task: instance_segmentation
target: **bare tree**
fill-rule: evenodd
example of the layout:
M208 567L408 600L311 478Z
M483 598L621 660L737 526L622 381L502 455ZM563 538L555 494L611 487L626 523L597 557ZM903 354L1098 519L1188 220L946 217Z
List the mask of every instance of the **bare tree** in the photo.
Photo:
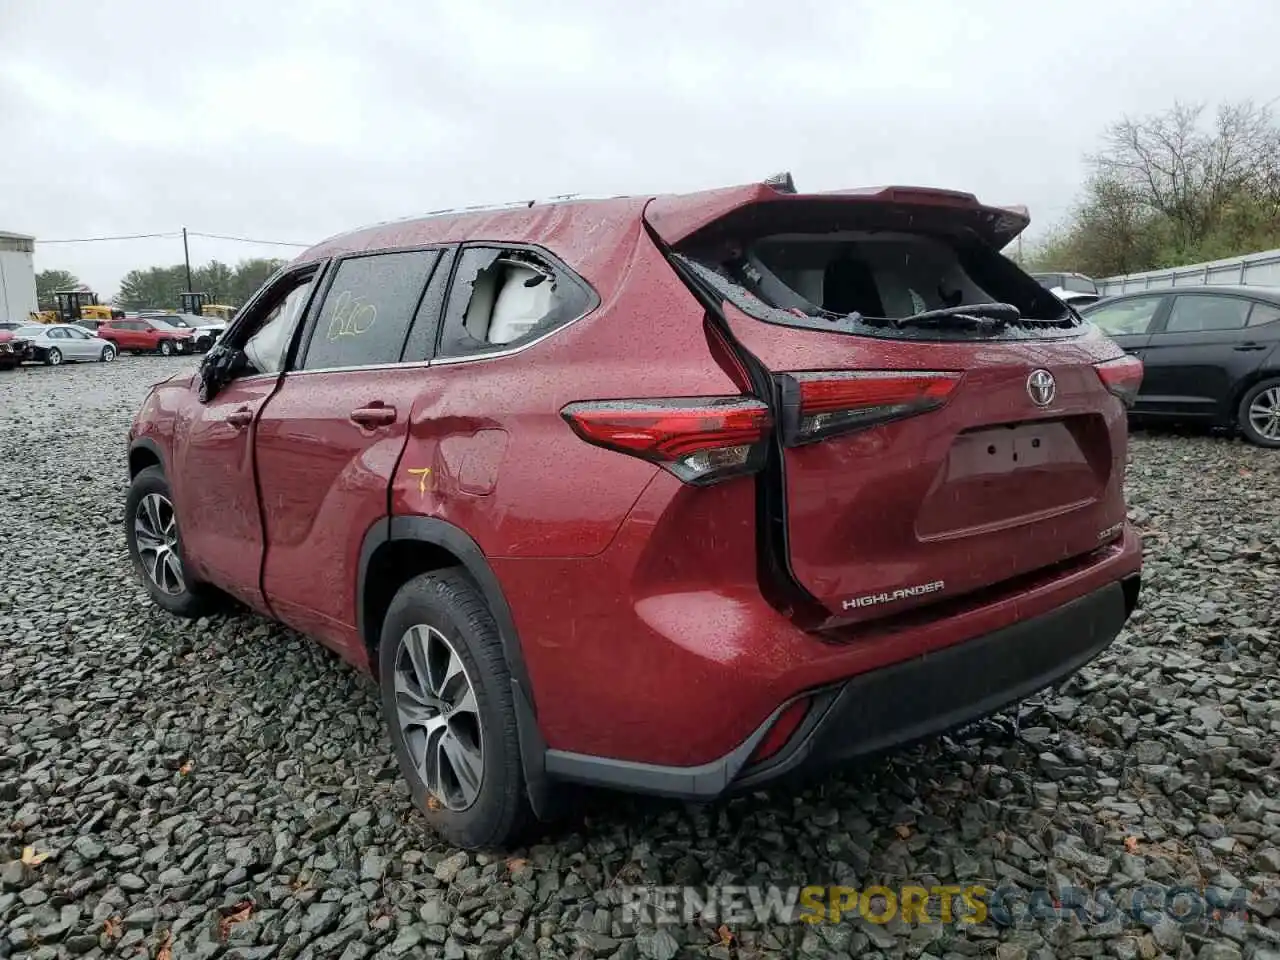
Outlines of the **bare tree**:
M1099 180L1122 186L1142 205L1168 219L1179 247L1193 248L1220 226L1229 207L1243 199L1259 199L1275 186L1277 131L1270 109L1247 102L1221 105L1212 124L1203 123L1204 105L1177 104L1164 113L1136 119L1126 118L1112 125L1105 133L1103 150L1090 158Z

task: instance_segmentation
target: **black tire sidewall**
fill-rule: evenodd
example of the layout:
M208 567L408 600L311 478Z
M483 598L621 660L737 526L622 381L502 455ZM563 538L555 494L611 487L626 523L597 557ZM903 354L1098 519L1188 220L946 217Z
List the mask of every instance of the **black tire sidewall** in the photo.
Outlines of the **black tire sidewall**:
M1274 387L1280 386L1280 378L1270 377L1261 381L1246 391L1240 402L1237 415L1237 426L1241 433L1249 442L1262 447L1274 449L1280 449L1280 441L1267 438L1257 433L1249 419L1248 412L1251 404L1255 398L1263 392Z
M101 362L111 362L114 360L116 353L115 348L108 344L103 346L100 358Z
M378 652L379 680L383 711L400 770L409 786L414 803L436 831L455 844L472 849L504 844L521 825L526 800L512 700L510 676L503 659L497 628L474 583L461 569L451 569L418 576L404 585L396 595L384 620ZM484 772L480 793L472 806L462 811L429 807L426 787L417 775L399 727L394 692L395 663L404 633L414 625L431 625L440 631L458 652L474 688L482 726Z
M178 551L183 570L185 592L175 595L167 594L154 584L142 564L135 538L134 521L138 505L144 496L157 492L173 502L168 483L160 467L152 466L140 471L130 485L125 504L125 535L130 558L136 574L152 601L162 608L176 615L191 618L201 616L209 611L209 600L191 578L182 542L180 521L178 527Z

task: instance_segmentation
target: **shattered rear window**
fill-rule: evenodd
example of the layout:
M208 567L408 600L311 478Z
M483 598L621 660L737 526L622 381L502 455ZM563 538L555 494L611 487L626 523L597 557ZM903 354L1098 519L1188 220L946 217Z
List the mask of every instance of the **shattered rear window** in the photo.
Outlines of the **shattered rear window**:
M931 320L929 334L946 336L981 328L982 307L1003 317L999 327L1074 328L1080 320L1013 263L987 247L950 237L887 231L846 231L831 233L770 234L744 244L723 241L712 247L683 251L679 257L696 276L746 313L769 322L796 326L898 335L919 335L922 324L913 324L912 317ZM974 317L966 316L965 308L974 308Z

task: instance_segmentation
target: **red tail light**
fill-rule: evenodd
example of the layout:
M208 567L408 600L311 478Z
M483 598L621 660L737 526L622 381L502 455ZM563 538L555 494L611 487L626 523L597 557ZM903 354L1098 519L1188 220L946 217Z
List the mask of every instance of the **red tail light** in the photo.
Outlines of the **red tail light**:
M853 372L802 372L786 374L780 378L783 397L785 441L790 447L810 442L832 435L915 415L944 406L963 376L956 372L881 371Z
M744 397L707 397L701 398L583 402L569 404L560 413L579 436L592 444L655 462L688 484L708 484L728 476L758 471L764 461L764 441L772 424L767 406L758 400Z
M1120 398L1127 405L1131 405L1136 398L1144 375L1143 362L1134 356L1127 355L1094 365L1101 381L1108 391Z

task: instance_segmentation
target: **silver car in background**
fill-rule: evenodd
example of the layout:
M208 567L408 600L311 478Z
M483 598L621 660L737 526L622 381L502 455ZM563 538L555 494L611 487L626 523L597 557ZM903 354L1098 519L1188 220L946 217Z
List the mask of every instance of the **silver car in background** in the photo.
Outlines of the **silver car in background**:
M111 362L116 358L117 350L114 344L93 335L81 326L70 324L29 324L14 331L15 336L28 341L26 359L42 362L48 365L58 365L66 361L94 361Z

